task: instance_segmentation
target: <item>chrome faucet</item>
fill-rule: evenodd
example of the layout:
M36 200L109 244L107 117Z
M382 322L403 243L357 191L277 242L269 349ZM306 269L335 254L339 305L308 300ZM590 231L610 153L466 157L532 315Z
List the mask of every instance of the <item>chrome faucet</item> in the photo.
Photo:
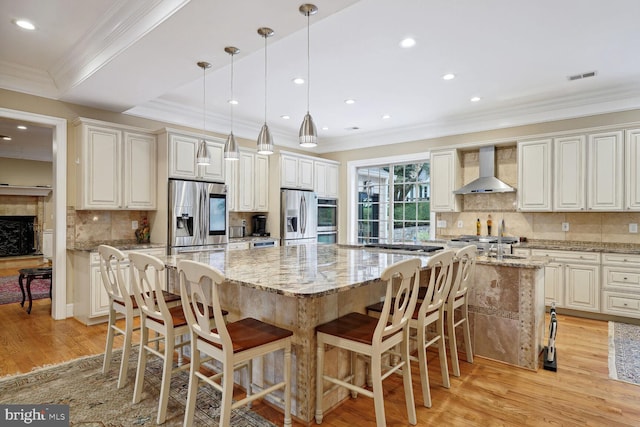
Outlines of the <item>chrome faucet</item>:
M498 244L497 255L497 259L501 261L503 258L504 250L502 242L502 238L504 231L503 226L504 228L504 223L502 220L499 224L498 231Z

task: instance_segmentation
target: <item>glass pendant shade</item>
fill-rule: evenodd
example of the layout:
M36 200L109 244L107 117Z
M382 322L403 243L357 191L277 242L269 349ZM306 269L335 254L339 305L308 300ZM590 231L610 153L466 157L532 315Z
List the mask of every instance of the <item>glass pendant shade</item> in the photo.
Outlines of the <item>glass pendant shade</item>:
M262 154L268 155L273 154L274 150L274 146L272 138L270 131L266 122L265 122L260 131L257 141L257 153Z
M203 138L199 141L198 148L196 157L196 161L198 165L209 165L210 163L210 158L206 142Z
M300 146L305 147L313 147L317 146L317 130L312 118L308 111L304 118L299 131L299 140Z
M225 143L224 150L224 158L228 160L239 160L239 148L234 135L232 131L228 137Z

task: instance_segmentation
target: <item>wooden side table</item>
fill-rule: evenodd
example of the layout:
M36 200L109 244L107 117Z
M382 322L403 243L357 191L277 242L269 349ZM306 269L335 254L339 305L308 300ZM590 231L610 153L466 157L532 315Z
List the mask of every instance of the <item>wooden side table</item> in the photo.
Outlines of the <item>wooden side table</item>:
M25 289L23 281L26 277L26 293L28 296L29 304L26 312L30 314L32 306L31 283L33 279L49 279L50 283L49 293L49 297L51 300L52 292L52 267L44 267L42 268L28 268L19 270L19 284L22 294L22 299L21 306L24 307L25 299L26 301Z

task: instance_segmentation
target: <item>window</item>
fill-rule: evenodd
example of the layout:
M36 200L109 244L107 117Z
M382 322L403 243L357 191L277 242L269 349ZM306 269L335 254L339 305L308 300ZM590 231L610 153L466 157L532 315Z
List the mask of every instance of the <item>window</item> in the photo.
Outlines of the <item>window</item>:
M417 162L359 167L356 170L357 182L357 237L358 243L377 243L412 242L430 239L430 173L429 162Z

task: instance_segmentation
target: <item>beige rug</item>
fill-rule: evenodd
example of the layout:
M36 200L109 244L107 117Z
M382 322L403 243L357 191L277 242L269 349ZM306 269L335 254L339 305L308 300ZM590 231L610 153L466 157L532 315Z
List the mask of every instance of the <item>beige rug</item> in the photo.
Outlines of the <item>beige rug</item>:
M611 322L608 323L609 331L609 376L610 378L635 384L640 384L640 326L623 323Z
M101 373L103 356L93 356L38 370L25 374L0 379L0 404L59 404L70 405L70 426L96 427L155 426L161 375L161 365L158 359L153 360L148 363L143 400L138 404L132 404L133 388L137 355L135 351L130 362L128 382L124 389L117 390L116 385L121 351L115 353L110 372L106 376ZM168 406L166 427L182 426L188 383L188 372L179 372L172 377L170 398ZM210 387L202 386L199 391L194 426L217 426L219 421L220 393ZM242 407L232 411L231 425L243 427L270 427L274 425L246 407Z

